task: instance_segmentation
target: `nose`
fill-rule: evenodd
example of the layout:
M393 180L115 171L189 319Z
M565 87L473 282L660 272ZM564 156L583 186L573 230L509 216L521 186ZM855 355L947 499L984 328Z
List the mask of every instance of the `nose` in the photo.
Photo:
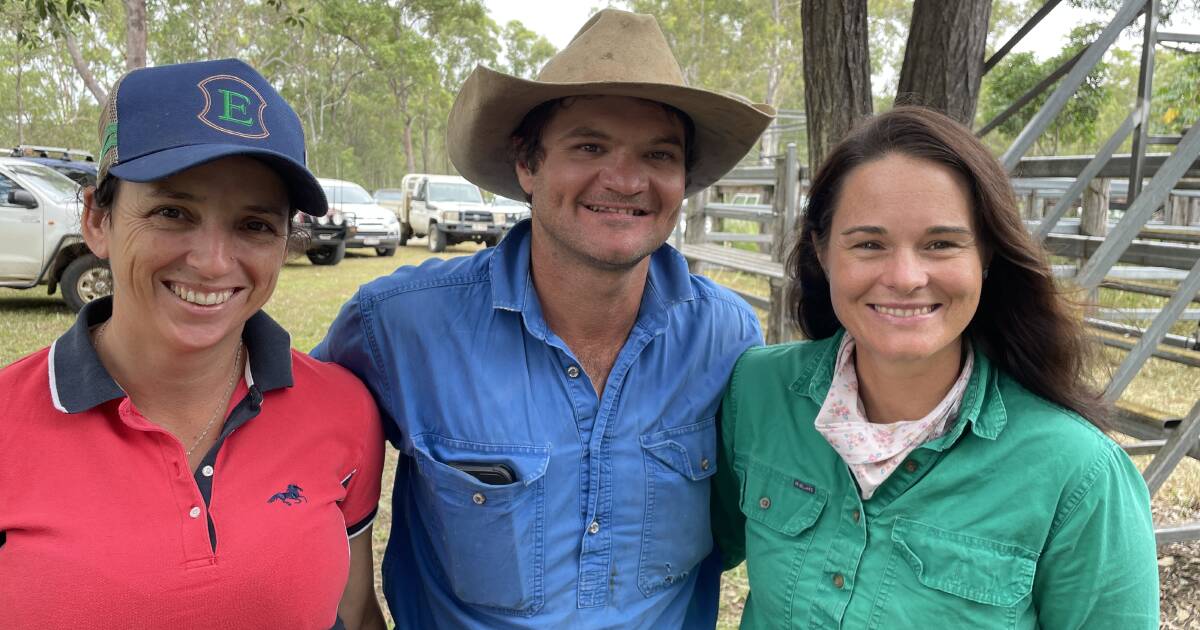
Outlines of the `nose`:
M622 150L612 152L601 171L599 181L605 188L622 195L635 195L646 190L648 183L648 177L638 156L631 152Z
M895 254L888 259L884 279L886 286L902 294L907 294L925 286L928 281L928 272L923 261L917 252L909 249L902 248L896 250Z
M187 257L188 264L202 276L206 278L218 278L232 271L236 264L236 245L234 241L235 237L230 230L214 222L195 231Z

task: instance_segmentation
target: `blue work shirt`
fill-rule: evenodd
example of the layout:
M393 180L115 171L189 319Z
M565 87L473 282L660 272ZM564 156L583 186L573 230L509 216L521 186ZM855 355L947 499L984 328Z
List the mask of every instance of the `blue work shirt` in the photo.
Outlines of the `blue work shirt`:
M313 356L338 362L357 374L375 395L399 455L393 492L392 529L382 569L386 599L399 628L713 628L719 594L719 562L710 556L709 479L716 471L716 412L733 364L745 349L762 341L757 317L741 299L707 279L691 275L682 256L666 244L653 253L638 316L599 398L569 347L547 326L530 274L530 222L519 223L498 246L471 256L405 267L363 286L342 310ZM490 485L461 470L468 464L492 471Z

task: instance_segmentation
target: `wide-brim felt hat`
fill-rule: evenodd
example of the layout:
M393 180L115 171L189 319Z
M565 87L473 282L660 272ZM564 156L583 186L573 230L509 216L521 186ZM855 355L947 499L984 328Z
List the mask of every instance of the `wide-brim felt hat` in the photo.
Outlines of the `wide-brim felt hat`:
M549 60L535 80L525 80L479 65L466 80L454 103L448 119L447 142L449 157L461 175L488 191L514 199L526 198L516 175L511 136L528 112L542 103L566 97L588 95L635 97L667 104L685 113L694 125L693 160L685 193L689 195L713 184L738 163L755 144L776 113L770 105L752 103L740 96L689 87L654 16L607 9L595 13L565 48Z

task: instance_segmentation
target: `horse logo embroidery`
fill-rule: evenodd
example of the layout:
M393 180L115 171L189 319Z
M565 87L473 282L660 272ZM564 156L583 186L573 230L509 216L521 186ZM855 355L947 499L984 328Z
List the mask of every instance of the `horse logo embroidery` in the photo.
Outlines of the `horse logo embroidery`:
M307 498L300 493L304 490L295 484L289 484L285 491L274 494L268 499L267 503L272 503L276 501L282 501L284 505L290 506L292 503L307 502Z

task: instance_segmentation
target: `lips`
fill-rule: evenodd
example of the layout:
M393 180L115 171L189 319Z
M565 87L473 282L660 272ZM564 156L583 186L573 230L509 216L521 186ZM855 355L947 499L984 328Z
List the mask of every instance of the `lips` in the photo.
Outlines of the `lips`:
M639 208L628 208L597 205L581 204L593 213L602 214L617 214L626 216L639 217L648 215L648 212Z
M223 304L228 301L237 290L235 289L227 289L215 291L205 291L187 287L183 285L175 283L167 283L168 288L178 297L183 300L190 303L203 306L211 306Z
M940 308L940 304L936 304L914 307L898 308L874 304L870 306L877 312L894 317L903 318L915 317L929 314Z

